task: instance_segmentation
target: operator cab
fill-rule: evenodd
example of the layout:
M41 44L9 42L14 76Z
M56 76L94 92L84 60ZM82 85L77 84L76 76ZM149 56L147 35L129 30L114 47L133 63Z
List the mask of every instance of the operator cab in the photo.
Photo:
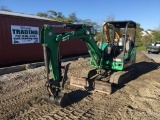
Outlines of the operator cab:
M107 45L104 50L105 58L103 58L107 60L108 58L113 61L122 61L126 62L131 60L131 57L130 57L133 51L131 50L135 47L135 43L136 27L136 23L132 21L108 21L110 22L105 22L105 24L103 26L103 32L104 38L102 42L102 45L106 43L108 43L108 47Z

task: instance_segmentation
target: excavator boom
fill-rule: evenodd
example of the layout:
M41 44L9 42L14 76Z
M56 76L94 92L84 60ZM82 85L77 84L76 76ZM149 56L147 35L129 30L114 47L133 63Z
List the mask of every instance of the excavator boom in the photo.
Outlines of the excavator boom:
M49 62L49 58L50 59L53 75L53 80L57 80L60 79L60 75L59 68L60 70L59 61L59 43L62 41L70 40L79 38L80 39L86 42L86 44L89 49L89 51L88 51L92 58L94 65L96 68L100 68L102 67L100 61L104 60L103 59L100 49L97 46L90 29L86 28L88 27L84 25L69 25L65 24L61 27L72 29L74 29L73 31L61 33L62 34L56 34L52 26L48 25L44 25L42 29L41 39L41 43L43 46L45 52L44 53L45 57L45 61L48 62ZM47 63L46 69L49 70L49 64Z

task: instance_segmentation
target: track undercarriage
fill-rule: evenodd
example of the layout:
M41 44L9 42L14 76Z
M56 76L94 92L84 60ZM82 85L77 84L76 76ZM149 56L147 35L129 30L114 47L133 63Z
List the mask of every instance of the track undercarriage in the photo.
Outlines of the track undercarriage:
M112 94L113 92L114 87L118 86L122 86L123 85L133 78L134 76L135 69L132 67L128 68L127 70L123 71L118 71L114 72L112 71L108 71L109 74L99 74L95 71L97 70L92 70L92 72L89 72L89 74L87 78L83 78L71 76L70 79L70 85L78 87L85 88L87 90L93 90L104 93L108 94Z

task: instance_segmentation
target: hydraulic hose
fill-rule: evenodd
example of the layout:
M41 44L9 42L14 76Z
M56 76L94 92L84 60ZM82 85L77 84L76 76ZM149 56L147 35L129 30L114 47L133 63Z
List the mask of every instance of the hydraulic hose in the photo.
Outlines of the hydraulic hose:
M46 73L47 81L49 81L49 75L50 71L49 66L49 61L50 59L49 52L48 48L44 45L43 45L44 59L45 67Z

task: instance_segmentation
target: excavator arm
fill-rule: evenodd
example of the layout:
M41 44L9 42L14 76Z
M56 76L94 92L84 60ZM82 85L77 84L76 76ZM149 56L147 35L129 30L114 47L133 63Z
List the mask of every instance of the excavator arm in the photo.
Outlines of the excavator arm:
M66 24L59 26L61 27L70 29L71 31L66 32L58 34L56 34L52 26L50 25L45 24L42 29L41 32L41 44L43 45L44 57L45 65L47 76L47 81L46 83L47 89L50 95L54 95L55 97L59 94L60 90L60 81L62 80L61 73L60 52L59 54L59 43L62 41L78 39L80 39L86 42L86 44L89 50L88 51L92 59L95 68L102 68L102 66L103 58L100 50L96 44L96 43L94 40L94 38L90 28L87 26L82 24L74 25ZM50 68L51 68L52 74L52 79L49 79ZM50 63L50 67L49 65Z

